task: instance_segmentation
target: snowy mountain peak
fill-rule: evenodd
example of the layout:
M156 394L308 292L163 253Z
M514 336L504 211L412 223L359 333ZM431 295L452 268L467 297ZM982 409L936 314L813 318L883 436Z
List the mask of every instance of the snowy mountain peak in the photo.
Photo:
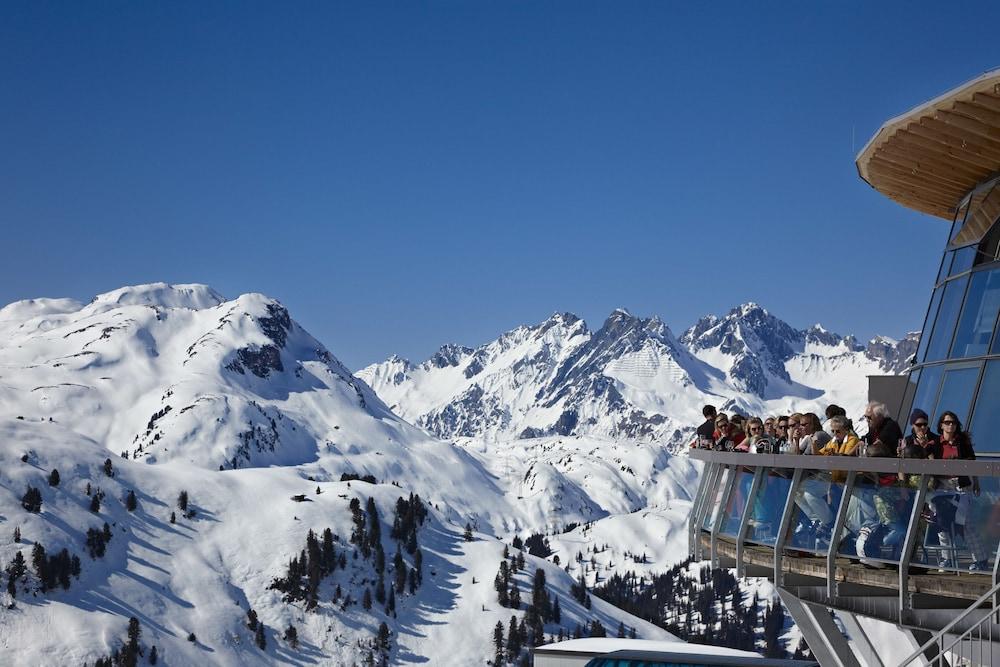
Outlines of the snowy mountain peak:
M159 282L148 284L122 287L112 291L97 295L88 306L91 310L97 310L126 305L141 305L165 308L182 308L197 310L216 307L226 300L208 285L198 284L183 284L175 285Z

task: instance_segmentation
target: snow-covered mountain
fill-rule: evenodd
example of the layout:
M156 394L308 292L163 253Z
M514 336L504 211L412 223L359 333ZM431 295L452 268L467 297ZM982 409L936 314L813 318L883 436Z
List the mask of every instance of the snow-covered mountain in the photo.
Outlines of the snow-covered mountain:
M444 443L394 415L373 391L294 321L281 303L256 293L227 300L206 286L155 284L118 289L84 304L63 298L21 301L0 309L0 530L21 540L0 539L0 566L17 574L0 612L4 654L12 664L79 664L122 647L129 616L141 623L143 651L157 647L161 664L361 664L369 654L388 655L393 664L481 664L491 656L493 627L525 612L499 607L492 582L507 538L570 523L611 521L621 513L643 511L657 516L657 540L680 542L697 466L648 444L634 451L600 438L588 443L527 439L513 466L510 455L473 442ZM620 312L596 335L570 315L507 334L488 353L449 347L427 363L433 368L474 378L505 360L519 369L508 386L555 415L569 405L591 405L577 419L620 420L615 383L585 388L590 368L641 353L677 357L676 383L712 383L714 376L655 320L635 326L632 317ZM530 591L533 571L544 569L549 590L562 604L563 623L544 626L548 636L598 619L605 627L634 626L641 638L670 639L663 631L595 599L592 610L577 604L570 593L574 576L551 563L528 555L519 586ZM396 562L393 524L412 493L424 500L428 518ZM330 527L340 566L317 565L306 536ZM384 591L401 569L421 569L422 584L393 590L395 613L376 593L384 573ZM361 544L380 525L385 562ZM263 650L247 621L250 607L265 628ZM526 382L539 373L549 373L550 394ZM387 650L375 639L383 622L391 638ZM571 384L581 388L581 400L559 392ZM191 495L188 512L178 505L181 490ZM359 604L367 592L377 598L371 610ZM299 585L317 600L287 593ZM297 640L282 638L289 625L297 627ZM466 522L473 528L472 542L463 537ZM62 567L76 555L79 568ZM344 477L374 476L374 483ZM403 374L414 370L396 360Z
M557 435L588 435L673 442L686 436L691 425L700 422L700 408L705 402L761 415L796 410L822 411L826 404L837 403L859 412L867 389L866 375L903 373L917 347L916 332L898 342L881 336L862 346L852 336L840 336L817 325L805 330L795 329L758 305L748 302L721 316L704 317L677 339L659 317L638 318L623 310L613 312L598 331L591 331L582 320L569 313L556 314L539 325L519 327L476 349L448 344L426 361L416 365L397 356L365 368L356 373L397 413L440 437L524 438Z

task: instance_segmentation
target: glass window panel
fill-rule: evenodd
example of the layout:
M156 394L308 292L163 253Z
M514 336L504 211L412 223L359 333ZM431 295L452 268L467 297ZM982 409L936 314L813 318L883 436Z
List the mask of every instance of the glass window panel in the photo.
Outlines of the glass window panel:
M980 477L981 492L979 496L962 491L942 490L931 491L917 527L917 537L911 562L947 569L968 572L974 565L976 570L991 573L995 563L998 544L1000 540L1000 522L996 519L1000 511L1000 477Z
M935 284L941 283L947 276L951 275L951 267L954 256L954 252L950 251L945 253L942 259L941 265L939 269L939 273Z
M834 521L843 495L843 473L832 473L825 471L806 472L795 495L791 521L786 538L786 546L799 550L825 553L829 545Z
M995 223L979 245L975 265L988 263L997 259L1000 252L1000 224Z
M923 363L928 343L931 337L931 329L936 318L940 300L944 290L943 286L935 289L933 293L929 308L921 332L916 359L916 363Z
M774 546L791 483L791 471L770 469L762 478L761 484L751 504L746 539L748 541Z
M956 275L972 268L973 262L977 255L977 246L968 246L953 252L954 257L948 275Z
M912 405L911 410L918 408L924 411L929 415L933 415L943 370L943 366L934 366L922 368L917 388Z
M978 379L980 368L978 364L973 366L947 370L944 374L940 395L935 411L931 414L938 416L945 411L951 411L958 415L963 424L967 424L972 399Z
M1000 412L997 408L1000 404L1000 361L995 360L987 363L977 398L969 431L972 438L977 452L1000 452Z
M875 562L898 563L917 489L911 486L880 485L873 479L859 474L858 481L850 497L844 527L839 537L838 554L861 559L862 563Z
M970 198L966 200L956 213L956 216L949 234L949 244L957 237L961 230L969 207Z
M990 344L1000 306L1000 270L978 272L972 276L969 288L951 352L951 358L978 356L986 354Z
M920 378L921 371L918 369L909 373L902 403L901 404L901 412L897 416L897 420L901 426L908 423L908 417L911 412L916 389Z
M744 470L739 473L733 490L725 509L725 515L719 532L732 537L737 538L742 517L746 507L750 489L752 484L753 472Z
M927 350L926 360L931 361L943 359L950 348L955 326L968 281L968 276L949 281L945 286L940 305Z

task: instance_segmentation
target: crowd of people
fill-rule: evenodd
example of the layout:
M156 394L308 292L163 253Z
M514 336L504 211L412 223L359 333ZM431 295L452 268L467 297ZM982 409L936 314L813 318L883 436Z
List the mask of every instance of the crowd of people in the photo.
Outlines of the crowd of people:
M708 404L703 409L704 422L698 426L692 447L732 452L799 455L887 457L946 460L976 458L971 439L954 411L942 411L933 430L927 412L915 407L909 417L910 433L906 435L883 403L873 401L866 406L863 418L867 427L860 436L842 406L829 405L824 412L825 420L811 412L765 417L721 413ZM848 550L861 557L896 559L905 534L908 513L902 505L913 495L892 491L901 488L916 489L921 476L881 472L864 478L865 489L859 502L853 503L846 523ZM988 568L986 553L975 529L965 530L973 497L981 495L978 478L935 476L930 481L931 495L922 519L936 536L940 567L957 568L957 535L970 553L970 570L977 571ZM843 472L832 471L818 474L804 484L794 499L800 511L792 542L811 544L824 539L828 545L833 518L842 492Z

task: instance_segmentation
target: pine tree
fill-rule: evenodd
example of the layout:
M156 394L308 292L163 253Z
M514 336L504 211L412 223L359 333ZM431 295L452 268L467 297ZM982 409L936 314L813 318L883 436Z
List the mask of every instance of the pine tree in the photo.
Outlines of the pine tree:
M133 489L129 491L126 497L126 503L125 501L126 509L130 512L134 512L137 508L137 499Z
M366 587L363 596L362 602L363 608L367 611L371 609L372 605L372 596L370 588Z
M620 638L625 638L626 636L626 629L624 624L621 620L620 622L617 633L617 637Z
M57 469L53 469L50 473L48 480L49 485L53 487L57 487L60 482L60 477L59 473Z
M264 631L264 626L262 623L257 626L255 633L255 642L258 648L262 650L266 650L266 639Z
M35 487L29 485L25 493L22 498L22 507L27 511L31 513L39 513L42 505L42 499L41 492Z
M396 615L396 607L395 588L392 586L390 586L388 601L386 608L387 615L392 615L394 618Z
M177 508L181 510L182 514L186 512L188 508L189 500L188 492L186 490L182 490L179 494L177 500Z
M377 648L384 654L388 654L390 647L389 642L390 636L390 632L387 624L383 621L379 627L376 642Z
M558 596L557 598L556 596L553 603L552 616L552 621L557 624L561 623L561 610Z
M256 632L258 625L258 618L256 613L254 609L250 608L247 612L248 622L247 621L248 628L252 631Z
M511 662L515 660L520 653L521 649L521 637L516 616L512 616L509 624L509 628L507 638L506 654L507 660Z
M157 649L155 645L150 648L149 659L149 665L156 665L158 658Z
M19 526L15 526L15 528L13 534L13 542L16 543L20 543L21 541L21 532Z
M113 464L110 458L107 458L104 463L103 468L104 474L109 477L114 477L114 473Z
M465 526L463 537L466 542L471 542L473 539L473 534L471 524L467 523Z
M286 641L294 648L298 648L298 643L297 630L291 623L285 631L283 638Z
M511 585L508 597L510 608L517 610L520 609L521 600L520 595L520 590L516 581L514 581Z
M174 511L171 511L169 521L172 525L176 523L176 516Z
M91 512L96 513L100 513L101 501L101 497L99 493L95 493L91 498L90 506L89 508Z
M498 621L493 632L493 641L495 652L493 664L497 666L501 665L504 661L504 629L502 621Z

